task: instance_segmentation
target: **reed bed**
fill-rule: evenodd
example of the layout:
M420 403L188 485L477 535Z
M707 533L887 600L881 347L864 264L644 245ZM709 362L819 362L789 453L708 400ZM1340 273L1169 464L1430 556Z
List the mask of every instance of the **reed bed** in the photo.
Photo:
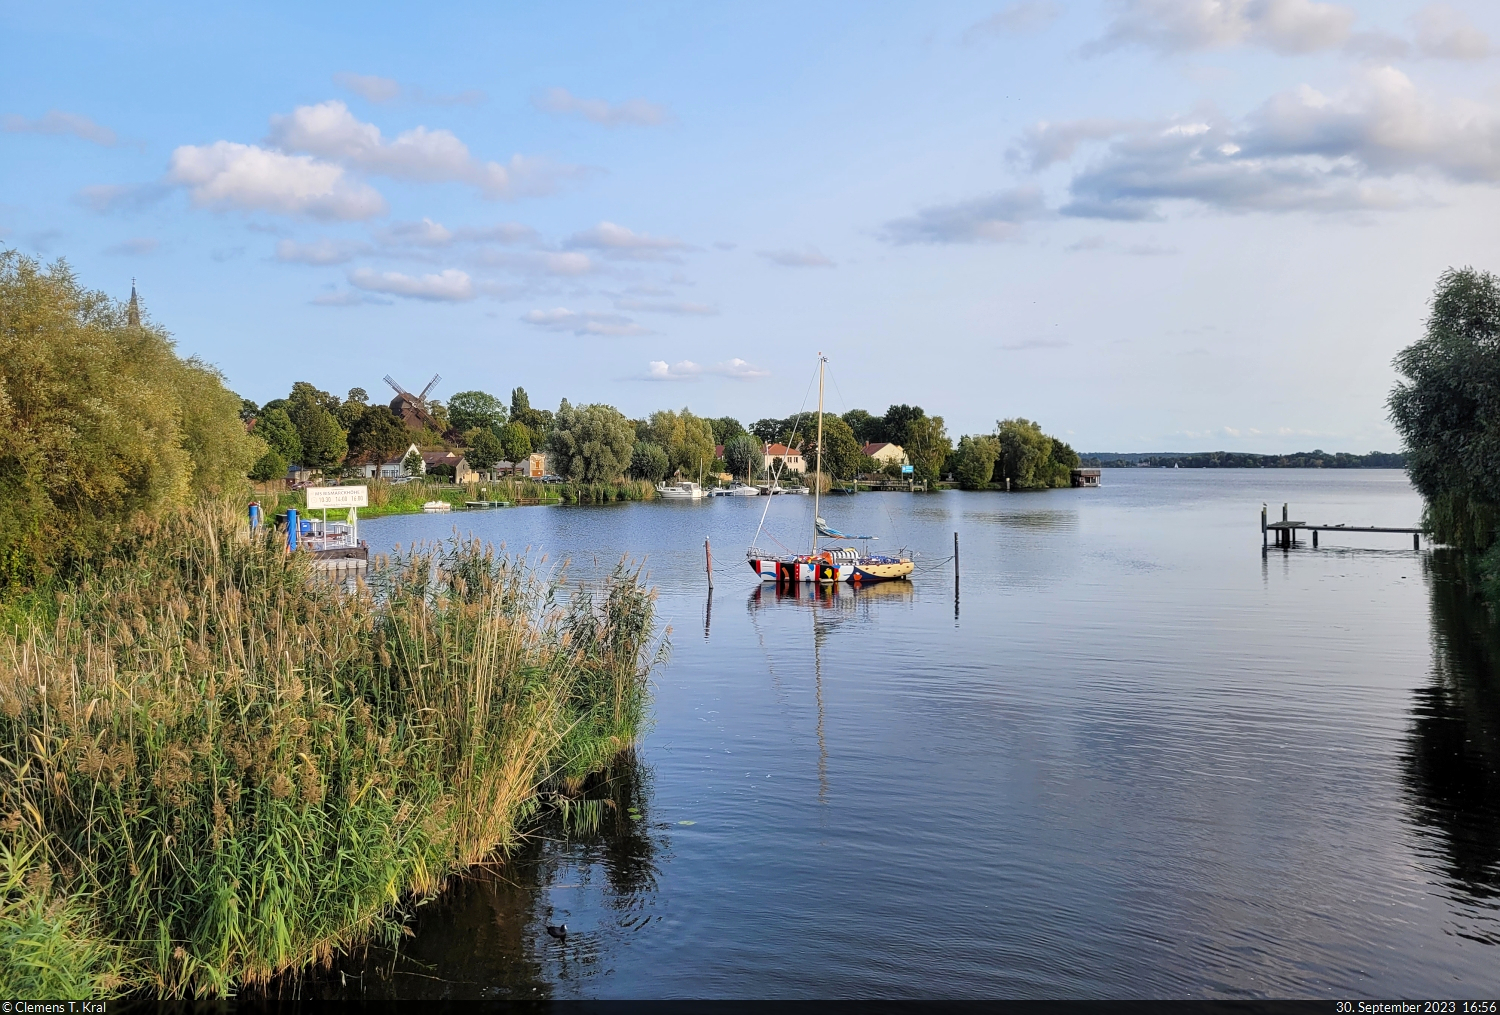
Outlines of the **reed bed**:
M562 580L470 540L425 546L373 562L369 582L351 590L317 576L303 555L287 555L272 539L251 538L232 508L205 507L170 518L57 597L57 606L0 639L0 995L28 997L142 994L165 997L224 996L331 957L359 941L396 942L406 907L439 891L450 875L513 845L542 793L565 799L643 731L649 671L666 647L654 636L654 597L624 564L596 587L566 590Z

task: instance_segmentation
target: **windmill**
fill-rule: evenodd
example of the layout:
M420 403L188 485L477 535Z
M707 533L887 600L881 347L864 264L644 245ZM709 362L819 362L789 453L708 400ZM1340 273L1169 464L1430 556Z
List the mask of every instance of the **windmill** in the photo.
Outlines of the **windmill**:
M427 396L441 379L436 373L419 394L415 395L411 393L388 374L384 379L398 394L390 403L390 411L402 419L408 429L421 430L430 427L436 428L436 424L427 407Z

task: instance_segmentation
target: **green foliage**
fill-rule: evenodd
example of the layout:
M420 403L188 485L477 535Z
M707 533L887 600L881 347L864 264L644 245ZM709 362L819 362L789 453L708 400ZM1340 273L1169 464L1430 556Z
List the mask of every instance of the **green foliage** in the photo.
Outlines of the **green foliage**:
M408 476L416 476L424 473L424 459L417 449L411 448L402 459L402 469L404 474Z
M781 443L791 445L799 443L808 436L811 427L815 425L815 414L802 413L784 419L766 418L759 420L750 428L750 432L764 443Z
M403 422L384 404L361 406L358 416L354 419L347 436L348 450L346 461L353 463L383 464L412 443L412 435Z
M961 488L968 490L984 490L990 484L996 461L1000 458L1001 448L1000 440L994 436L962 436L954 460L954 474Z
M455 393L449 400L447 407L448 419L452 428L465 433L477 428L489 429L497 434L500 428L507 424L508 418L507 408L497 397L484 392L475 390Z
M522 423L512 422L501 427L498 435L502 450L502 460L518 463L525 461L533 452L532 431Z
M740 421L732 417L724 416L709 421L712 430L713 440L716 445L727 445L729 440L747 433Z
M1001 420L997 425L997 434L1001 447L999 477L1009 480L1013 491L1070 486L1070 470L1078 464L1078 457L1068 445L1056 441L1042 432L1038 423L1022 418Z
M564 399L558 410L548 446L555 458L558 473L566 478L582 483L610 482L621 477L629 466L634 439L634 429L629 420L611 406L596 404L573 407Z
M907 452L912 464L917 464L906 444L910 425L917 420L925 418L926 414L920 406L901 404L889 406L880 422L875 436L871 439L875 442L886 442L898 444Z
M472 467L479 470L493 469L498 462L504 458L504 450L500 440L488 426L472 428L465 436L467 447L466 457Z
M763 446L761 442L749 434L743 434L732 438L724 444L724 457L727 470L737 476L743 476L748 479L759 473L763 464Z
M708 468L714 457L715 439L710 421L695 415L685 407L679 412L663 410L652 413L649 423L650 440L666 450L670 463L670 468L694 479Z
M242 399L228 390L216 370L194 359L178 358L168 333L153 325L129 325L125 307L99 292L84 289L64 261L45 269L34 260L0 252L0 560L12 561L20 571L36 576L96 554L136 515L152 516L201 492L230 491L243 484L250 467L265 454L266 444L245 432Z
M943 417L922 415L909 416L905 424L904 439L895 442L902 447L914 469L914 475L917 480L935 483L940 477L941 467L952 449L952 443L946 432ZM898 406L892 409L906 409L910 407Z
M654 484L660 482L670 469L670 460L665 450L654 442L638 440L633 445L629 469L629 473L632 478L644 480Z
M289 465L286 459L275 449L270 449L256 462L248 475L252 479L261 482L285 478Z
M533 450L544 447L555 422L553 415L550 411L533 409L530 405L529 398L523 387L518 387L513 390L510 411L510 421L525 426L529 432L530 443Z
M291 405L287 412L296 431L301 450L300 465L316 469L330 469L342 463L348 453L347 437L336 416L337 406L329 409L328 400L333 397L314 390L297 391L305 385L300 381L294 388Z
M823 443L821 458L821 468L824 474L841 479L852 478L859 472L866 459L862 450L863 445L855 436L848 423L836 416L825 416L822 421ZM817 443L814 438L804 456L811 466L816 460ZM813 424L813 433L816 436L816 418Z
M388 944L401 937L401 910L432 895L455 873L515 844L538 788L567 795L638 737L644 726L647 680L655 649L652 597L623 566L601 584L561 595L563 576L547 582L525 562L467 541L420 547L375 566L369 584L350 591L316 577L305 554L288 555L274 537L250 538L236 509L225 507L166 517L152 537L78 581L58 599L58 617L0 640L0 828L0 992L10 997L80 998L114 990L163 997L230 995L374 937Z
M1139 465L1172 468L1353 468L1396 469L1405 468L1405 455L1398 453L1371 452L1363 455L1341 452L1335 453L1316 450L1277 455L1265 455L1237 452L1204 452L1180 455L1164 454L1096 454L1083 463L1091 467L1135 467Z
M1450 268L1439 277L1424 336L1399 353L1394 364L1403 376L1389 398L1391 417L1405 444L1407 472L1427 503L1425 524L1438 540L1466 550L1483 550L1491 544L1500 507L1500 278L1468 267L1458 270Z
M877 438L883 426L883 420L862 409L852 409L842 414L841 419L848 425L861 445L877 442Z
M280 407L261 412L255 423L254 434L262 439L270 451L274 451L287 463L300 463L302 451L300 437L286 410Z

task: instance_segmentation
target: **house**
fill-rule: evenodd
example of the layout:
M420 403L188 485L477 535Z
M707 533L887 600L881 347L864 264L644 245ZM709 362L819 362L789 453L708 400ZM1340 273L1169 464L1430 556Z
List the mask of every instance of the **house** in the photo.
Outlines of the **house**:
M799 448L795 449L779 443L773 443L766 446L764 453L768 463L774 467L775 460L780 459L785 470L801 474L805 474L807 470L806 462Z
M891 464L903 465L910 464L908 457L900 446L888 442L866 443L862 450L863 454L876 460L878 469Z
M547 474L547 465L545 453L533 453L525 460L519 463L504 461L498 462L494 471L498 474L504 474L529 478L539 478Z
M440 471L446 479L450 468L452 472L452 480L457 483L465 484L479 481L479 473L471 467L463 456L455 451L444 449L437 450L421 452L423 463L422 473L429 474Z
M1076 488L1083 487L1098 487L1100 483L1101 470L1097 468L1076 468L1071 470L1071 485Z
M362 478L392 480L406 475L404 464L406 456L413 452L422 455L420 450L414 443L385 461L377 463L367 461L359 465L359 473ZM425 473L425 463L421 471Z

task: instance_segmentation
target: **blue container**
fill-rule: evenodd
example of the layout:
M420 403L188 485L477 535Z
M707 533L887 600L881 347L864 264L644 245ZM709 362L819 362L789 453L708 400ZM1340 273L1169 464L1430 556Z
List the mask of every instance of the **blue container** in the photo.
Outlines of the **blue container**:
M299 533L299 522L297 510L293 508L288 510L287 517L288 549L294 552L297 548Z
M252 533L256 532L260 529L262 522L262 517L261 508L258 502L251 502L248 509L249 522Z

